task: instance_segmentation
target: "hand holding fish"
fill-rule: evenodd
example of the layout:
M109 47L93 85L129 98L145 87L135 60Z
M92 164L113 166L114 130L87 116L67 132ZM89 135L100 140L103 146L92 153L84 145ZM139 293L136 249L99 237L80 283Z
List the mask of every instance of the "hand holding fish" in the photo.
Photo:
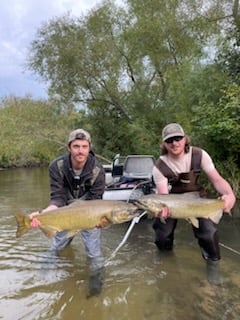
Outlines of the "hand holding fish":
M97 200L91 200L85 201L81 200L77 200L70 204L59 208L53 205L48 206L47 208L40 212L34 212L28 215L21 213L16 213L15 215L17 222L17 229L16 236L19 237L21 236L30 229L40 227L41 231L50 239L58 232L65 230L68 230L69 237L82 230L92 229L96 227L103 228L110 226L113 224L119 224L125 222L130 221L134 218L139 216L138 208L131 203L115 200L105 200L99 199Z
M187 192L189 193L177 194L153 194L145 195L135 201L134 203L139 209L143 209L155 215L155 217L159 217L164 223L165 218L172 217L170 218L177 219L181 218L190 221L197 228L199 227L199 223L198 218L202 218L211 219L214 223L218 223L222 215L223 210L224 206L224 200L218 199L200 198L198 192Z
M31 228L36 228L40 227L41 223L41 222L34 216L39 215L40 212L39 211L35 211L28 215L29 219L30 217L31 222L30 224ZM51 210L57 209L58 207L56 205L50 204L48 207L41 211L43 214L43 212L47 212Z
M161 218L166 219L171 216L170 212L168 207L164 206L161 211L155 212L155 217L157 217Z
M39 214L39 211L35 211L37 212L32 212L32 213L28 215L31 221L30 225L32 229L33 228L38 228L41 224L41 223L35 216Z
M223 211L231 215L231 210L233 207L235 203L236 199L234 194L232 193L228 193L230 194L225 194L221 196L221 198L224 202L224 206Z

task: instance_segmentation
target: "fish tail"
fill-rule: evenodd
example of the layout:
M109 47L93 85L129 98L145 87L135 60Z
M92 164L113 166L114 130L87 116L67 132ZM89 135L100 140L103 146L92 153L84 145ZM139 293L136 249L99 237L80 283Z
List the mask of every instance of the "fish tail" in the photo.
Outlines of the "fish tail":
M16 216L15 217L17 222L17 227L16 236L17 238L22 236L25 233L31 228L30 221L30 219L26 214L18 213L14 215Z

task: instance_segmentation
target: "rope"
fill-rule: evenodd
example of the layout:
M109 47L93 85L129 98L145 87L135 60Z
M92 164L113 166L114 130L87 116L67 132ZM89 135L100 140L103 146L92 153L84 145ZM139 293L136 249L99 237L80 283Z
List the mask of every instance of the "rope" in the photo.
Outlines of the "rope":
M120 243L117 247L112 253L108 259L106 259L104 266L107 266L111 260L115 257L116 254L125 243L127 240L135 224L138 223L141 218L146 214L147 214L147 211L145 211L138 216L134 218L133 219L124 237ZM129 194L129 198L126 202L128 203L131 199L131 196L133 193L139 186L150 182L150 180L144 180L135 185L131 191L130 196Z
M120 243L117 247L112 253L108 259L106 259L104 266L106 266L108 265L110 260L112 260L115 256L116 254L125 243L127 240L135 224L139 222L142 217L146 214L147 214L147 211L144 211L142 214L134 218L133 219L124 237Z
M147 214L147 211L144 211L142 214L137 217L134 218L131 223L128 229L119 245L117 247L112 253L109 257L110 258L106 259L104 266L110 265L109 264L109 262L115 257L117 253L123 245L124 245L128 238L132 230L136 223L138 223L142 217L146 214ZM240 252L220 242L219 245L232 252L238 255L240 255Z

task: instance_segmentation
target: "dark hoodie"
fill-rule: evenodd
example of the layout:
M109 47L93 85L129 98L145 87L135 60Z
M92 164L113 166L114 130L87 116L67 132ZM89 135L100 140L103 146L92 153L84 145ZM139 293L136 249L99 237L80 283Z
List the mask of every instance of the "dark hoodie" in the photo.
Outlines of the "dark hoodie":
M73 170L71 161L71 157L69 153L61 156L51 162L49 166L50 188L50 204L53 204L59 207L66 205L73 201L75 199L81 198L85 200L101 199L104 192L105 186L105 172L103 167L97 160L93 151L90 151L87 161L80 175L75 175Z

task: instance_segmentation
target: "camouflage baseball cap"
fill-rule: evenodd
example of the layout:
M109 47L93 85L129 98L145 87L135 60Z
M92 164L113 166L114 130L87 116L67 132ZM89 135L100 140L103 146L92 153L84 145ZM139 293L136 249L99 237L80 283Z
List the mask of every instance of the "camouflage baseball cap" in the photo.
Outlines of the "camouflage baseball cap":
M77 129L73 131L69 134L68 143L69 144L73 141L77 139L83 140L87 140L91 145L91 137L90 135L86 130L82 129Z

